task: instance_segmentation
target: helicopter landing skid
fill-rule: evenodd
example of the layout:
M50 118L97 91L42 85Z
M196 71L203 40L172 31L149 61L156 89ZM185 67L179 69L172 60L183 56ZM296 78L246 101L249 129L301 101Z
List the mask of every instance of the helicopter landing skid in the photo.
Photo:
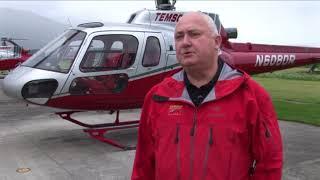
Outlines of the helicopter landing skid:
M138 127L138 125L130 125L132 126L117 127L111 128L93 129L84 129L83 131L89 134L91 137L100 141L116 147L120 148L124 150L132 150L136 149L136 147L126 146L121 144L116 141L109 139L104 136L104 134L108 132L108 131L120 129L125 129Z
M86 133L87 133L93 138L118 148L125 150L131 150L135 149L135 147L127 146L121 144L114 140L109 139L104 136L108 131L123 129L126 129L138 127L138 120L136 121L132 121L120 122L119 119L119 109L117 112L115 121L113 123L93 124L89 124L81 122L71 117L73 113L83 112L81 111L74 111L60 112L56 112L56 114L60 116L63 119L87 128L89 129L87 129L82 130Z

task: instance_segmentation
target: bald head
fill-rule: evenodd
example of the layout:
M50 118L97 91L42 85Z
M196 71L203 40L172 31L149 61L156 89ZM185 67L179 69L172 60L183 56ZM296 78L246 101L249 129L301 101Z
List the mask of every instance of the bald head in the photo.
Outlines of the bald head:
M185 13L179 20L177 24L178 27L179 23L184 23L184 21L189 21L191 19L196 19L204 22L209 29L213 34L215 36L219 35L217 27L212 18L208 15L201 12L187 12L189 13Z

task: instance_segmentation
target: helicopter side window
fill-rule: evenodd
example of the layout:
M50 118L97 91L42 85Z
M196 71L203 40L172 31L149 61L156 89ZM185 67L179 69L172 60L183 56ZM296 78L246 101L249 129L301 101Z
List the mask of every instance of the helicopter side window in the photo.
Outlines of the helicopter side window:
M94 37L80 65L80 70L83 72L87 72L104 71L125 69L131 66L134 62L136 55L138 47L138 40L134 36L130 35L116 34L111 35L106 35L98 36Z
M144 53L142 64L145 67L149 67L156 66L159 64L161 52L160 42L159 42L158 38L154 37L155 36L151 36L147 38L146 47Z
M106 54L106 56L104 60L104 67L108 68L112 68L117 69L122 67L120 65L123 54L122 55L123 49L123 43L120 41L114 41L111 46L110 51L111 53Z
M71 84L69 91L72 95L78 95L99 94L109 94L120 93L126 89L128 82L128 75L124 73L119 73L121 74L117 74L105 75L97 76L81 77L75 78Z
M103 53L99 53L102 52L103 52L104 46L104 45L103 41L99 40L93 40L90 45L88 51L89 52L86 57L87 59L83 65L84 68L94 67L98 66L98 65L103 57Z

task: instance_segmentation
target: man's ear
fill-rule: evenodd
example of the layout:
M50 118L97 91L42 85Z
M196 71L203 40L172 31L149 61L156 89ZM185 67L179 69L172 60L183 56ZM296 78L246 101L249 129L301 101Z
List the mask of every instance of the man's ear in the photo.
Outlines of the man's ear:
M215 42L216 48L215 46L216 49L220 48L222 41L222 40L221 36L216 36L214 40Z

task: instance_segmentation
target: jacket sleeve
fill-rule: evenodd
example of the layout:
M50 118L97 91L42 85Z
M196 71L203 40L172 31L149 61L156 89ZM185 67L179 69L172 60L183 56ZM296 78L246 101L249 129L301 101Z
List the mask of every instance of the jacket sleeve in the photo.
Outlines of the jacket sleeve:
M150 104L151 100L150 93L146 96L142 110L139 127L138 134L138 140L135 158L134 162L132 175L131 180L154 180L155 178L155 169L154 140L152 134L152 128L150 120Z
M283 157L283 153L282 140L278 122L277 117L271 99L268 95L263 88L259 87L260 91L256 94L257 100L257 106L256 121L253 127L253 156L256 161L254 167L253 180L281 180L282 175Z

